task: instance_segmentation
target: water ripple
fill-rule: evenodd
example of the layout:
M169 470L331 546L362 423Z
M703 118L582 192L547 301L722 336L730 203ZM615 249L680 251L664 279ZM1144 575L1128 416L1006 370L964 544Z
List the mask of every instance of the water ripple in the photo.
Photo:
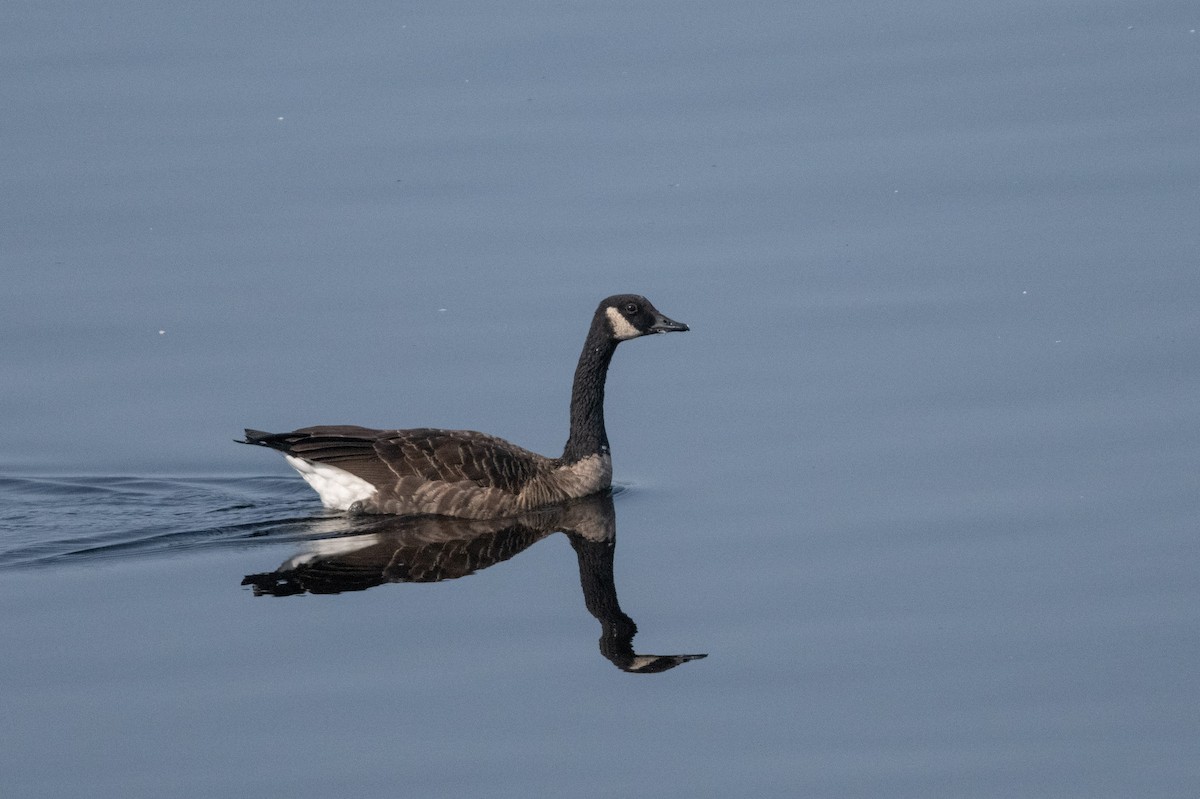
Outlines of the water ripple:
M79 563L133 555L165 554L221 545L249 545L259 540L286 541L353 531L355 522L342 515L322 512L306 486L288 477L156 477L113 475L63 476L30 476L0 475L0 569Z

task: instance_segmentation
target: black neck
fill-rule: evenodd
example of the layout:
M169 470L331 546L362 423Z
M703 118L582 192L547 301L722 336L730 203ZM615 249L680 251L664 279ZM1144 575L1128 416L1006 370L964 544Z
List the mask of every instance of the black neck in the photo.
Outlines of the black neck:
M594 318L586 340L575 372L570 409L570 435L564 450L563 461L575 462L589 456L608 452L608 441L605 429L603 411L605 381L608 368L617 343L610 335L607 320L598 313Z

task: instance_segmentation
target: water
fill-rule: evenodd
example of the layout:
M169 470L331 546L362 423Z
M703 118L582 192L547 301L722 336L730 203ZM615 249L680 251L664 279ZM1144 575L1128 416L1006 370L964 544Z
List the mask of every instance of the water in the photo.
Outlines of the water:
M209 796L235 793L468 795L1193 796L1197 785L1198 484L1200 115L1195 10L1185 3L727 5L702 3L309 7L215 5L191 11L125 1L91 9L52 3L7 5L0 13L4 208L0 209L0 498L0 794L18 796ZM318 423L476 428L552 454L565 442L569 377L594 303L614 291L639 291L692 332L623 344L613 361L607 411L616 469L611 584L602 549L536 526L435 546L322 511L308 488L272 453L232 444L243 426L280 430ZM433 582L363 564L362 536L472 572ZM629 673L633 654L708 654L657 674ZM317 575L253 581L288 564L327 564ZM263 585L303 589L276 598Z

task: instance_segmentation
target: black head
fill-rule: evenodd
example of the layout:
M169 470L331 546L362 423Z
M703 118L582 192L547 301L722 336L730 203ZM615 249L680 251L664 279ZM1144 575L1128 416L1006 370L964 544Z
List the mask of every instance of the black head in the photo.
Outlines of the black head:
M618 341L626 340L650 334L689 331L688 326L665 317L643 296L630 294L612 295L601 302L596 312L597 316L603 316L607 324L611 338Z

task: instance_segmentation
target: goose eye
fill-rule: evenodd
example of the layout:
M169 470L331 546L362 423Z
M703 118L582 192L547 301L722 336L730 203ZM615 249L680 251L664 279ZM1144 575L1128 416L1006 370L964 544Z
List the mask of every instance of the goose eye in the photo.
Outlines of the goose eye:
M634 303L627 303L624 310L630 314L635 314L638 310L638 306Z

